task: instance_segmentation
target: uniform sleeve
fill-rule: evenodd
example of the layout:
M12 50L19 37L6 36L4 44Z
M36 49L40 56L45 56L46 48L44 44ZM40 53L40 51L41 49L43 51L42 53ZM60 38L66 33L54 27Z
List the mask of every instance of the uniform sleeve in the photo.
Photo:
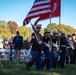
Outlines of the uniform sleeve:
M30 43L34 43L37 42L34 32L31 37L31 39Z

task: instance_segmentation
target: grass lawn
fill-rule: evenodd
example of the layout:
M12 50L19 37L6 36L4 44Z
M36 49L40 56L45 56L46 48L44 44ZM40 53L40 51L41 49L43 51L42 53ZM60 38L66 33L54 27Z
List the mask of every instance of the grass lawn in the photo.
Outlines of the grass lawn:
M5 62L3 62L4 68L5 69L0 69L0 75L76 75L76 64L71 64L65 65L65 69L59 69L61 68L54 69L50 69L50 71L43 70L39 71L37 71L35 70L35 66L32 66L28 72L25 68L26 67L24 63L17 64Z

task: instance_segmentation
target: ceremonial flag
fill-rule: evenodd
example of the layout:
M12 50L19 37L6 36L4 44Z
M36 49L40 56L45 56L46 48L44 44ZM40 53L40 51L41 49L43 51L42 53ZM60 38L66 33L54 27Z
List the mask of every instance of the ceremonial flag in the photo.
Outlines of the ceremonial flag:
M51 10L51 2L50 4L51 0L35 0L33 5L31 9L27 15L23 22L23 25L25 25L29 23L31 19L38 17L39 17L43 14L47 14L51 12L50 8Z
M60 4L61 6L60 2L61 4L60 0L51 0L51 12L49 13L43 14L35 21L34 25L36 25L39 21L51 18L60 16Z

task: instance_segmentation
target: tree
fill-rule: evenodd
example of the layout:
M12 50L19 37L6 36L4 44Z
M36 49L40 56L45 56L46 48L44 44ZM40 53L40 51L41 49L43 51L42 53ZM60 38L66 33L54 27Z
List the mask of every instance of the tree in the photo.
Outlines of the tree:
M6 26L2 25L0 25L0 36L2 36L2 38L7 38L7 37L11 38L11 31L10 33L9 29L7 25Z
M58 25L56 23L52 23L52 24L47 25L47 28L52 31L53 30L57 30L58 29Z
M44 35L44 29L41 29L40 34L43 35Z
M7 23L11 33L14 34L15 34L17 29L18 29L18 24L17 23L13 21L13 22L10 21L8 22Z
M0 20L0 25L4 25L5 27L6 23L4 20L3 20Z
M18 30L20 31L20 35L24 37L24 38L31 37L30 28L22 26L20 26Z
M71 35L72 33L76 33L76 29L74 29L73 27L62 24L61 23L59 28L59 25L56 24L56 23L52 23L51 25L49 24L49 25L48 24L46 28L44 28L44 31L45 29L48 29L52 31L54 30L60 30L60 32L65 32L66 35L69 34ZM60 29L59 29L60 28Z

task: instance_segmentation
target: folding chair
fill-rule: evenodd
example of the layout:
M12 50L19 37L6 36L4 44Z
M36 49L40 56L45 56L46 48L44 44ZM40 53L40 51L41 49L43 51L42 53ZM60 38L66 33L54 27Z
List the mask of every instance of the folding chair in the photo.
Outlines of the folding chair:
M3 57L0 52L0 68L4 69L3 65L1 61L3 60Z
M5 55L6 61L10 62L14 60L14 54L13 56L14 51L13 49L11 53L9 49L8 51L6 48L5 53Z

